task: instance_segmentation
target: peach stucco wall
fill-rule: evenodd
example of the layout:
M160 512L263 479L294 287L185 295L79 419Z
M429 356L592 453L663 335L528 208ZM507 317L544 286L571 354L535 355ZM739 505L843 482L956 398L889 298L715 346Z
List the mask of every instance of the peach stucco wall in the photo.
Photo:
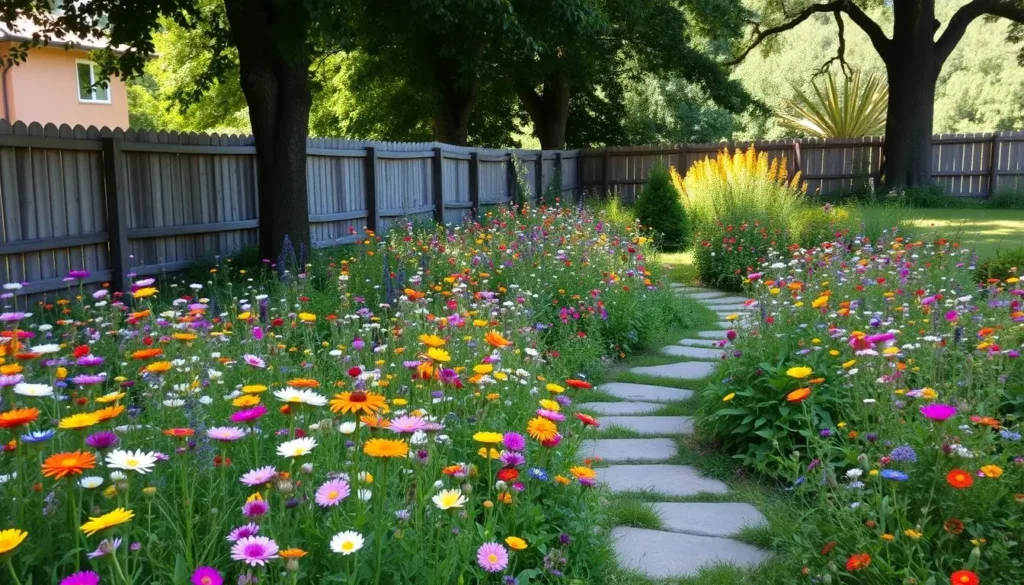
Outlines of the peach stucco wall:
M110 81L111 99L110 104L79 103L76 59L87 59L86 51L68 51L61 48L38 48L30 51L27 61L10 69L7 74L9 119L13 121L33 122L90 126L89 125L128 128L128 107L126 86L120 79L114 78ZM0 108L0 118L5 114Z

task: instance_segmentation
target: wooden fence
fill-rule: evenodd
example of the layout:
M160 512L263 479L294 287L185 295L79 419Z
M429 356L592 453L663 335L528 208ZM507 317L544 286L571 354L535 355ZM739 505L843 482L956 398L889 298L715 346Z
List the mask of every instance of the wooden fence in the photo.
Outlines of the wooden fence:
M671 166L682 172L698 160L713 156L723 148L745 148L751 144L773 157L785 157L790 173L800 171L810 193L833 194L877 183L883 139L879 137L867 137L860 139L813 139L701 144L685 144L580 150L579 161L580 186L588 191L619 192L625 201L633 201L653 165L658 162ZM985 197L994 192L1024 189L1024 131L1010 132L936 135L932 145L932 176L937 184L956 197Z
M0 281L26 283L21 295L64 289L70 270L89 270L85 283L109 282L121 290L127 274L148 275L181 269L196 260L229 253L256 242L258 226L255 151L251 137L186 134L15 123L0 122ZM531 198L550 186L554 176L561 176L561 191L576 189L577 151L538 151L465 148L437 143L393 143L310 138L307 148L307 176L312 241L320 246L353 241L367 228L380 231L402 217L461 222L483 207L509 202L514 191L513 154L522 161Z

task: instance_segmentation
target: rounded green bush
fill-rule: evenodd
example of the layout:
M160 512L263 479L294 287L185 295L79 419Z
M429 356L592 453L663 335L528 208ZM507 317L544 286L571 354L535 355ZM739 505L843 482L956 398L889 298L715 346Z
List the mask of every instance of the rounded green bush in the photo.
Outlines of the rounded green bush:
M668 170L664 165L658 164L651 169L648 179L636 201L635 208L636 215L642 226L650 229L657 234L660 246L667 250L678 250L686 247L689 243L690 225L678 192L672 184Z

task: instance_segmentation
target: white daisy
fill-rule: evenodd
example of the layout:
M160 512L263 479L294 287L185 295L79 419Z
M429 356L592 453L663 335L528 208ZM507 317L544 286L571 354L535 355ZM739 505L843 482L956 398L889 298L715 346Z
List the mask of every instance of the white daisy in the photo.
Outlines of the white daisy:
M31 347L31 353L46 354L55 353L61 351L61 346L58 344L45 344Z
M310 390L301 390L289 387L275 391L274 395L279 401L295 404L304 404L314 406L323 406L327 404L327 398L317 393Z
M311 437L302 437L283 443L277 447L277 454L284 457L297 458L309 454L317 445L316 440Z
M330 542L330 547L333 552L348 555L361 549L364 544L364 539L358 532L352 531L343 531L333 536Z
M87 476L80 479L79 482L80 486L86 489L94 489L98 487L103 484L104 480L101 476Z
M52 386L45 384L34 384L21 382L15 385L13 390L16 394L29 397L36 397L38 398L51 396L53 394L54 390Z
M135 471L141 474L145 474L151 471L158 460L155 453L138 450L134 451L115 449L106 455L105 459L109 468L131 471Z

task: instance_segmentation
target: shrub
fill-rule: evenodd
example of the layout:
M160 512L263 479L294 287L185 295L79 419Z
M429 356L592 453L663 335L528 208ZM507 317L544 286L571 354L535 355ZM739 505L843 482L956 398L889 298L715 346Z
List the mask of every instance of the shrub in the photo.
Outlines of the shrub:
M686 209L692 223L696 246L694 258L701 280L706 284L729 290L740 290L745 275L761 262L771 246L789 244L792 236L791 222L804 206L806 185L800 183L799 174L789 179L785 158L769 160L767 153L759 153L752 146L745 152L737 149L733 156L724 150L715 158L695 163L683 178L673 171L673 181L683 198Z
M999 209L1024 209L1024 191L999 191L989 197L985 202L986 206Z
M1000 279L1009 277L1018 276L1024 269L1024 247L1019 247L1008 250L998 250L994 256L977 266L975 273L975 279L983 283L989 279Z
M635 203L635 213L642 226L649 228L658 235L662 248L669 250L685 248L689 242L690 227L686 213L678 193L673 187L668 169L661 164L657 164L650 171L648 179Z
M794 229L795 241L805 248L810 248L827 241L831 241L845 232L850 222L850 209L826 204L819 207L809 207L802 210L795 216Z

